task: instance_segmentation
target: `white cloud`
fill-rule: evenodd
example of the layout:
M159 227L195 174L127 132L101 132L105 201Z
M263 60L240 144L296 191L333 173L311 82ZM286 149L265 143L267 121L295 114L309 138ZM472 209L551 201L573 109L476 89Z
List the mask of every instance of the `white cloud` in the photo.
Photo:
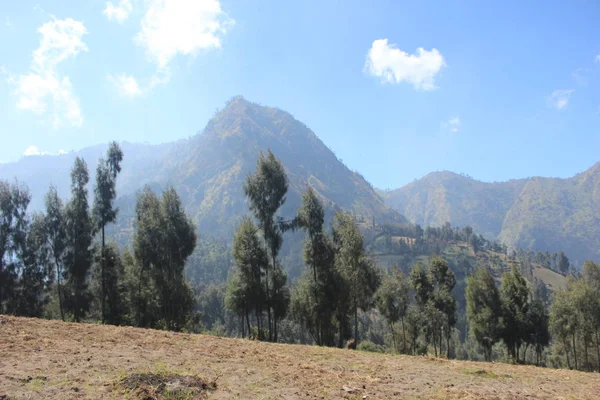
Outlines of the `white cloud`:
M407 82L412 84L416 89L431 90L436 89L434 81L436 76L445 64L444 56L435 48L430 51L418 47L416 54L409 54L405 52L393 45L388 45L388 39L380 39L374 41L367 54L367 60L365 66L365 70L373 76L381 78L382 82L387 83L396 83Z
M7 28L11 28L12 27L12 23L11 19L7 16L5 18L5 25Z
M461 124L461 122L459 118L457 117L452 117L448 122L448 124L452 133L457 133Z
M441 125L444 129L449 131L450 133L455 134L459 132L461 124L461 119L457 116L455 116L446 121L443 121Z
M114 5L111 1L106 2L105 7L103 14L110 20L114 20L119 23L123 23L129 16L133 8L132 4L130 0L121 0L118 5Z
M586 76L589 72L591 70L588 68L577 68L572 74L573 77L579 86L587 86L588 82L588 80Z
M548 100L548 105L559 110L566 108L569 102L571 96L574 91L572 88L567 90L556 90L548 97L547 102Z
M129 97L136 97L142 94L142 91L134 77L123 74L117 76L109 75L108 79L116 86L119 92L122 96Z
M31 156L52 155L63 155L68 153L68 152L62 149L60 150L56 153L52 153L43 151L40 151L37 146L31 145L33 146L29 146L24 152L23 155L26 156Z
M78 100L73 93L71 81L68 76L60 76L57 70L59 64L69 58L88 50L81 38L88 32L83 23L69 18L62 20L54 20L41 26L38 31L42 36L39 47L33 52L33 59L29 72L10 79L12 83L16 85L17 107L41 115L47 111L49 103L52 103L52 124L56 128L62 125L65 120L73 126L81 126L83 118Z
M597 56L596 54L595 61L595 62L600 63L600 54L598 54Z
M45 152L40 152L37 146L29 146L24 152L24 156L32 156L45 155L49 153Z
M144 48L151 60L157 64L159 70L167 71L170 63L177 54L194 57L201 49L221 48L221 38L235 22L224 13L218 0L147 0L148 7L141 23L141 29L135 38L135 42Z

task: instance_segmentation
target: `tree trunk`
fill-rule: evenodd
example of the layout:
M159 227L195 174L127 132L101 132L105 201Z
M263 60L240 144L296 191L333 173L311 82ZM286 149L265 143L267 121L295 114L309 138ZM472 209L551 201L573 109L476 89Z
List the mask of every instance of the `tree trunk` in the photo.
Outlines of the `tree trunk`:
M104 221L102 221L102 225L101 234L102 238L101 249L101 323L104 324L105 322L105 299L106 295L105 282L105 234Z
M588 352L588 343L587 336L586 338L584 333L584 354L585 362L584 369L588 371L589 372Z
M600 349L599 342L598 327L596 327L595 332L596 345L597 361L597 371L600 372Z
M579 369L578 368L577 355L575 337L575 332L573 332L572 337L573 350L574 356L575 370Z
M406 354L406 342L405 331L405 327L404 322L402 317L401 322L402 327L403 343L403 354Z
M397 351L397 347L395 335L394 328L394 326L392 322L388 322L389 326L391 332L393 349L395 351Z
M571 369L571 366L569 356L568 346L568 342L566 338L566 337L562 340L564 341L564 345L567 362L567 365L568 369Z
M61 318L64 322L65 321L64 314L63 303L62 303L61 282L61 269L59 266L58 258L55 257L56 268L57 282L57 288Z
M357 313L358 309L357 302L355 299L354 304L354 314L355 320L354 339L357 346L358 346L358 320Z
M451 327L449 322L447 328L448 329L446 338L447 346L447 359L450 359L450 345Z

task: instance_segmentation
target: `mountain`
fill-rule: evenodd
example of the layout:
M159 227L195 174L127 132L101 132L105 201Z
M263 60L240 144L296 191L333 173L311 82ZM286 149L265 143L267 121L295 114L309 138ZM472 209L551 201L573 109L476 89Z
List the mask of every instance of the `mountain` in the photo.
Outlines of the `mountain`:
M286 203L281 211L282 217L294 216L306 186L311 185L321 196L330 215L339 208L351 211L367 220L406 222L404 218L385 204L383 200L361 175L348 169L309 128L285 111L252 103L241 97L235 97L210 120L202 132L188 139L156 146L150 145L123 143L125 157L122 172L118 179L118 205L120 209L117 233L129 236L134 211L135 195L146 183L158 191L172 185L180 195L188 213L194 218L200 233L230 239L240 218L249 212L242 188L247 174L254 172L259 153L270 149L283 163L289 179L289 190ZM92 180L98 159L104 154L107 145L99 145L66 155L25 157L16 163L0 164L0 179L10 179L14 177L28 185L32 193L32 209L42 209L44 194L51 183L57 186L60 194L67 198L69 191L69 172L75 156L83 156L89 164Z
M490 238L497 238L509 246L551 252L562 250L574 261L580 264L587 258L600 259L600 162L586 171L568 179L538 177L502 182L486 183L447 171L432 173L397 190L383 192L386 203L404 215L411 221L425 226L432 225L440 226L446 222L460 226L471 225L475 232L481 233Z

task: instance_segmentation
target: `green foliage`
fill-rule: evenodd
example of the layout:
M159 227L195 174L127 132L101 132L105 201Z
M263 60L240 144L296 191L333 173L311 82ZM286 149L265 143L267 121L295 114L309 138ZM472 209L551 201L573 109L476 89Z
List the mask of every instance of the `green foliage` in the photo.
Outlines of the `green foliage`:
M72 314L76 322L81 321L89 309L91 298L88 288L88 276L92 262L92 243L94 232L93 221L89 210L87 186L89 181L89 175L87 165L83 159L77 157L71 173L71 199L67 205L65 214L66 234L65 277L67 281L65 293L65 309Z
M502 307L499 291L491 274L487 269L479 267L475 271L467 280L466 294L467 306L467 315L470 331L474 338L484 348L485 361L491 361L492 351L492 347L496 342L500 340L500 335L502 331L501 321L502 313Z
M260 152L255 173L247 176L244 188L245 195L249 200L249 207L257 222L270 258L269 263L265 264L265 295L268 320L269 340L277 342L277 321L286 315L277 315L277 311L285 311L287 306L281 307L276 304L274 298L277 294L278 289L282 289L285 284L281 285L280 280L286 275L275 270L280 269L277 258L282 245L282 229L275 217L281 206L285 203L288 186L288 180L282 163L275 156L269 149L266 157ZM270 292L271 280L282 288L272 287ZM269 273L273 274L278 273L277 277L269 277ZM272 319L271 314L272 309L274 314Z
M165 190L160 200L150 188L146 187L139 195L136 207L136 232L134 238L134 247L135 257L141 265L139 284L138 297L141 297L141 281L147 279L144 274L146 271L152 280L157 293L160 315L159 325L171 330L177 331L183 329L193 307L193 293L184 278L184 267L187 259L193 251L196 243L196 235L194 225L184 212L179 196L172 188ZM142 323L138 316L138 324Z
M368 340L362 340L358 345L356 349L360 351L383 353L385 352L385 347L381 345L376 344Z
M324 211L322 205L313 189L308 187L302 198L302 203L299 209L297 218L299 226L305 229L308 234L305 238L303 255L304 261L308 267L302 277L304 290L299 290L294 292L296 296L300 296L293 301L297 304L294 309L298 312L298 304L303 304L306 308L298 313L296 320L307 328L318 345L334 346L335 342L335 334L334 317L336 310L336 281L341 280L335 269L335 257L333 243L324 230Z
M392 335L392 341L394 349L398 350L398 345L395 333L395 324L400 321L402 326L402 338L403 342L402 351L405 354L407 350L406 343L406 335L404 322L410 302L410 284L405 274L400 269L394 268L392 273L384 277L380 286L375 295L375 304L377 309L389 324Z
M513 266L510 271L506 272L502 277L501 291L502 313L504 323L501 336L511 357L517 362L519 361L519 347L526 341L527 335L527 314L529 309L530 291L526 281L522 274Z
M25 266L24 258L27 252L27 235L29 222L26 213L30 200L28 188L16 182L11 184L0 179L0 313L16 313L18 309L19 288L22 283L20 277Z
M378 270L373 260L365 254L363 237L356 223L351 215L347 213L336 213L333 228L333 237L335 248L335 263L336 269L344 282L347 291L351 309L354 316L354 339L358 344L358 309L367 310L372 306L373 297L380 284L381 278Z
M107 224L116 221L117 209L113 207L113 202L116 197L116 179L117 175L121 170L120 164L123 158L123 153L119 146L116 142L112 142L109 146L106 160L100 159L96 172L96 184L94 190L94 206L92 212L94 218L95 228L101 232L100 267L100 273L98 276L100 283L101 319L103 324L107 318L109 323L114 323L122 317L110 314L106 315L107 311L105 305L107 301L107 297L114 296L110 301L115 302L114 293L109 294L107 286L109 278L106 271L107 267L107 261L105 256L108 256L105 246L105 228ZM113 303L112 312L118 312L115 308Z

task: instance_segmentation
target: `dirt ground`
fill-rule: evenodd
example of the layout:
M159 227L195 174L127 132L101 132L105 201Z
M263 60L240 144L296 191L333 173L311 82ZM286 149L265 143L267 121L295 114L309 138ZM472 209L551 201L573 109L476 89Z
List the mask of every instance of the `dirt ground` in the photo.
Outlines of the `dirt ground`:
M230 339L133 328L65 323L57 321L0 316L0 399L68 399L135 398L294 399L332 399L343 398L366 399L418 398L435 399L600 399L600 374L493 363L482 363L378 354L310 346L271 344L241 339ZM195 391L178 396L156 397L158 392L174 382L200 382ZM167 378L160 388L145 388L143 393L134 386L140 376L149 376L155 383L162 376Z

